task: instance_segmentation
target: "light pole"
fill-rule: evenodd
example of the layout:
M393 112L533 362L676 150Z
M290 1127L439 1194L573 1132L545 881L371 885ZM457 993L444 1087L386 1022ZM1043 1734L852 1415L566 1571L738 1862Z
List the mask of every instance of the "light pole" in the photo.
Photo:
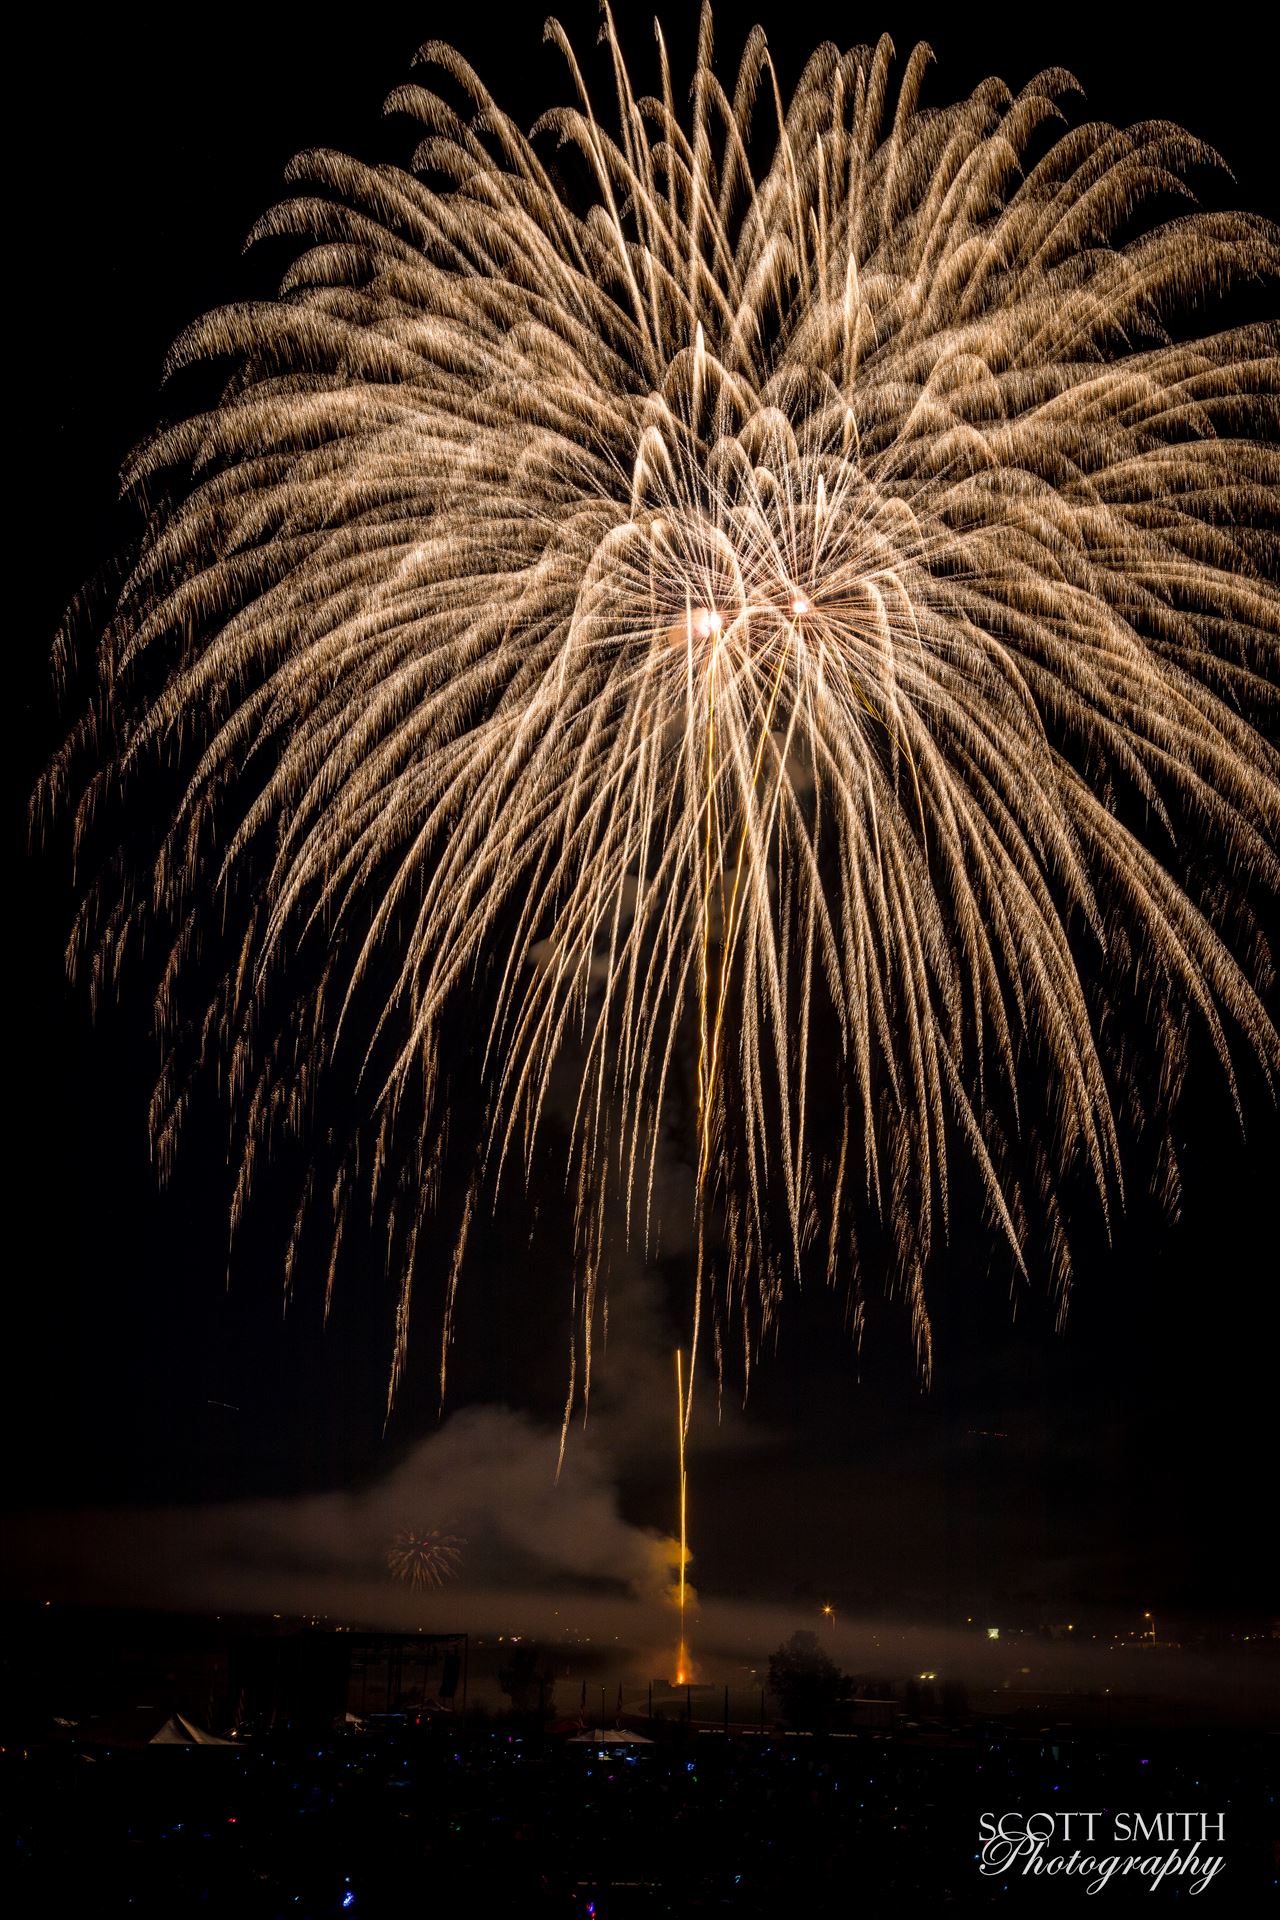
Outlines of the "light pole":
M1143 1618L1150 1623L1150 1639L1153 1646L1157 1645L1156 1624L1152 1614L1148 1611L1144 1611Z
M836 1610L834 1606L828 1603L823 1605L821 1610L824 1617L829 1619L832 1632L834 1632L836 1621Z

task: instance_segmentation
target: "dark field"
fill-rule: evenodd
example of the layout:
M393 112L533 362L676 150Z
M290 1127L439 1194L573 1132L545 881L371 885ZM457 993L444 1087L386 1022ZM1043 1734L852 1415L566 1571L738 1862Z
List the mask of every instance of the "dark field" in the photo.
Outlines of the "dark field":
M1225 1842L1200 1847L1227 1863L1190 1910L1240 1917L1268 1911L1276 1888L1274 1735L1186 1730L1034 1728L983 1722L831 1737L768 1733L747 1738L658 1725L654 1744L608 1749L539 1733L439 1716L319 1739L273 1734L248 1747L105 1749L75 1743L5 1758L7 1804L17 1812L18 1913L280 1916L443 1914L579 1916L611 1920L646 1914L768 1916L949 1911L1097 1911L1082 1879L981 1878L976 1857L980 1813L1055 1808L1205 1809L1225 1815ZM1113 1881L1097 1895L1102 1911L1143 1900L1145 1912L1186 1911L1194 1881L1171 1874L1163 1883Z

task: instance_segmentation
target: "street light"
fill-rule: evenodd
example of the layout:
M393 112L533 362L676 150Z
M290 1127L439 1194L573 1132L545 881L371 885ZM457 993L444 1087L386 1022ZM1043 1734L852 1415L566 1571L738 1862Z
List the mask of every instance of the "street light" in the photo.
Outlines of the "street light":
M831 1604L827 1603L822 1606L822 1614L830 1620L832 1631L834 1632L836 1612L835 1607Z
M1152 1615L1149 1611L1144 1611L1143 1618L1150 1623L1150 1639L1153 1646L1157 1645L1156 1628L1156 1624Z

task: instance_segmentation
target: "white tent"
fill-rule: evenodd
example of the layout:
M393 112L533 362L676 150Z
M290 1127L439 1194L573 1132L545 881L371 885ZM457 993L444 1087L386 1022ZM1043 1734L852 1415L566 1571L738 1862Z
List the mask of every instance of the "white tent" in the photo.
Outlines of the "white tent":
M148 1744L165 1745L232 1746L233 1742L208 1732L180 1714L174 1712L151 1737Z
M567 1744L608 1745L646 1745L655 1743L647 1736L616 1728L608 1730L596 1728L573 1735Z

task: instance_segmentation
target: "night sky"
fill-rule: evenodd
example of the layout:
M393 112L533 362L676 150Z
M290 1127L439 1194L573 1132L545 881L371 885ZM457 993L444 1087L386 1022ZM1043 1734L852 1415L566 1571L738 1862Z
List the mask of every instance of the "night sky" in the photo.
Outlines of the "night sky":
M319 1326L323 1275L305 1276L283 1318L270 1198L226 1285L225 1185L214 1136L198 1138L163 1195L149 1166L145 1108L156 1061L141 978L95 1026L60 962L74 898L63 847L27 857L25 797L61 733L46 661L62 608L128 531L111 507L118 462L161 413L160 366L173 335L208 306L273 286L281 261L243 257L244 234L279 193L286 159L310 143L406 162L412 142L378 107L426 37L451 38L525 124L566 90L558 55L541 45L539 8L446 10L427 4L356 9L344 40L268 4L172 14L163 31L101 14L71 32L47 9L13 69L17 96L36 102L18 200L11 393L20 409L10 460L27 523L9 548L18 733L10 752L10 1122L14 1137L5 1397L13 1504L57 1516L86 1508L290 1496L377 1481L437 1427L434 1312L422 1304L408 1383L385 1436L382 1421L393 1297L377 1268L345 1274L327 1333ZM1067 1331L1059 1335L1038 1281L1009 1302L1005 1272L962 1222L934 1280L936 1385L922 1395L900 1321L876 1316L859 1357L842 1333L839 1300L805 1295L756 1371L747 1414L710 1433L708 1406L691 1460L696 1578L704 1591L751 1598L949 1612L979 1593L1225 1617L1269 1608L1264 1476L1274 1437L1276 1115L1256 1074L1244 1077L1248 1138L1242 1142L1219 1079L1199 1061L1183 1109L1185 1207L1175 1226L1137 1196L1110 1249L1086 1227ZM1238 178L1217 200L1276 215L1272 78L1261 49L1214 32L1142 46L1116 29L1116 9L1029 10L1016 27L970 9L831 10L799 3L717 11L718 42L726 59L758 11L787 85L815 41L894 35L901 57L922 36L938 54L927 97L953 99L991 71L1018 86L1047 63L1071 67L1101 118L1172 117L1220 148ZM507 1405L553 1424L564 1396L566 1273L527 1256L515 1198L482 1234L465 1282L450 1407ZM623 1515L638 1527L671 1527L674 1475L652 1409L634 1413L634 1383L665 1382L688 1277L678 1255L649 1275L624 1262L614 1371L600 1382ZM647 58L646 9L623 7L633 74ZM683 73L694 12L671 8L673 68ZM560 9L580 52L595 38L593 8Z

